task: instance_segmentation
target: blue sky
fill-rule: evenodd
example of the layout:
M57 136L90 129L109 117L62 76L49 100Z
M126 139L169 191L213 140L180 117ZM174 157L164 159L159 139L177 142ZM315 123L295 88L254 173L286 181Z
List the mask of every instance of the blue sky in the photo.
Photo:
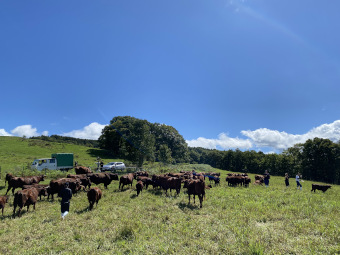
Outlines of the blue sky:
M305 0L239 0L217 1L197 0L173 1L150 0L108 1L0 1L0 83L1 87L0 114L0 135L30 136L55 134L92 139L97 139L103 127L115 116L130 116L174 126L190 145L224 150L237 148L279 152L297 143L316 136L340 141L340 14L340 2L336 0L323 1Z

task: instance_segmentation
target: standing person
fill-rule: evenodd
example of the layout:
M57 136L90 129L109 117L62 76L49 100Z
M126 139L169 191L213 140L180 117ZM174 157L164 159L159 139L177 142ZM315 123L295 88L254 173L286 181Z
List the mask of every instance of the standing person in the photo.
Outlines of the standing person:
M269 182L270 176L268 172L268 170L266 170L264 176L264 182L266 187L270 186L269 185Z
M289 177L288 173L285 173L285 184L287 188L289 185Z
M64 217L69 213L70 204L70 200L72 197L72 191L69 187L69 183L67 181L64 185L64 188L59 192L58 196L62 198L61 203L61 216L64 221Z
M300 186L300 190L302 190L302 186L301 183L302 179L301 181L302 175L298 172L296 176L297 189L299 189Z

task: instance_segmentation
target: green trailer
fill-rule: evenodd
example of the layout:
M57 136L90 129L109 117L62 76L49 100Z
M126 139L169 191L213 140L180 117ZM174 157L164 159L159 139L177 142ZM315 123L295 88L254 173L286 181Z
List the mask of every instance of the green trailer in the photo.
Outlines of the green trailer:
M57 161L57 168L60 169L66 169L64 170L72 169L73 167L74 157L73 153L56 153L51 155L51 158L55 158Z
M55 170L63 170L68 171L68 170L73 168L74 157L73 153L55 153L51 155L51 158L47 158L35 159L32 164L31 169L36 169L40 171L44 169Z

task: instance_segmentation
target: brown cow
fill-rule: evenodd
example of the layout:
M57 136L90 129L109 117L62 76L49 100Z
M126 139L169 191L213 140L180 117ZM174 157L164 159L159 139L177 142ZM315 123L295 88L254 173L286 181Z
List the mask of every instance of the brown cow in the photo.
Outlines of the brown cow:
M154 183L151 178L144 176L138 176L137 179L137 181L142 181L144 186L145 186L145 190L146 188L147 190L149 185L153 185Z
M92 210L95 203L97 207L98 203L102 196L102 192L98 187L94 187L90 189L87 194L88 199L89 203L89 209Z
M262 180L254 180L256 181L252 184L256 185L260 185L263 186L263 182L260 181Z
M227 183L228 181L228 186L235 186L233 187L240 185L244 185L245 180L245 176L242 176L242 174L233 173L235 174L228 174L226 178Z
M139 194L143 189L144 186L142 181L138 181L136 185L137 195L138 197L139 195Z
M0 207L2 210L2 215L3 217L3 213L4 211L5 205L8 201L8 196L6 195L4 196L0 196Z
M312 184L312 188L311 192L313 191L315 192L316 190L320 190L324 192L328 190L328 189L332 187L331 185L324 185L316 184Z
M82 187L83 185L85 189L87 186L90 190L91 186L91 183L92 185L90 178L85 174L79 174L75 175L73 174L69 174L68 173L67 178L76 178L80 179Z
M258 180L262 183L264 183L264 176L262 175L255 175L255 180Z
M245 178L244 181L244 185L245 187L249 187L249 185L251 182L251 178L248 176L243 177Z
M179 178L173 177L169 177L171 178L167 179L167 185L169 189L170 187L170 194L172 190L172 189L176 190L176 194L179 195L181 188L181 179Z
M135 172L134 176L135 180L138 176L143 176L148 177L149 175L147 171L137 171L138 172Z
M39 176L21 177L13 177L9 180L8 184L8 188L6 192L6 196L8 192L12 187L12 192L14 196L14 190L17 188L22 188L24 184L25 185L29 185L33 184L38 183L41 181L44 181L44 175Z
M76 166L75 169L76 174L85 174L92 173L91 169L87 167L83 166Z
M48 190L48 200L49 198L50 194L53 200L54 198L54 194L58 194L64 186L64 185L67 181L69 183L69 187L72 191L73 194L77 193L81 188L81 183L80 179L70 178L59 178L61 179L51 180L50 182Z
M33 205L33 209L35 210L35 205L37 201L38 197L38 192L36 188L29 188L31 189L27 189L19 191L16 192L14 198L13 207L14 205L13 213L13 217L15 217L15 211L17 206L19 207L18 214L19 218L20 217L22 208L25 206L27 206L27 213L29 210L29 206L32 205Z
M186 180L184 183L184 188L187 188L187 192L189 197L189 205L190 203L190 196L193 195L194 197L194 204L195 202L195 195L198 195L200 202L200 208L202 208L203 199L205 196L205 182L201 180L195 179L197 180Z
M14 177L15 177L13 174L9 173L7 173L5 179L5 188L6 186L6 182L8 182Z
M114 180L118 180L118 174L114 173L90 173L92 174L87 174L87 176L90 180L92 182L98 185L99 184L103 183L105 188L107 189L107 186Z
M35 188L37 189L40 200L41 200L41 196L45 196L44 197L48 196L48 192L47 191L49 187L49 185L37 184L34 184L30 185L23 185L22 189L25 190L23 189Z
M131 187L132 187L134 176L134 174L132 173L130 173L126 175L120 177L119 188L120 189L122 190L125 185L131 185Z

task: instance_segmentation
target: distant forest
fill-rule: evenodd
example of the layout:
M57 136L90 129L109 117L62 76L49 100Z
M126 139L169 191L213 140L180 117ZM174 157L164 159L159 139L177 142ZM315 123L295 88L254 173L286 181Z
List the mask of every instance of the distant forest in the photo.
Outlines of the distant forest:
M61 136L57 135L52 135L50 136L42 136L32 137L29 139L35 139L53 142L67 143L72 144L79 145L96 148L99 148L99 144L97 140L82 139L70 137Z
M199 163L208 164L213 167L234 172L245 172L250 173L263 174L266 169L270 174L279 176L288 173L291 178L295 178L295 176L299 171L303 179L329 183L340 184L340 143L334 143L328 139L315 138L307 140L304 144L297 144L279 154L265 154L261 151L257 152L253 150L252 151L228 150L229 151L212 150L201 148L189 148L189 153L190 163Z
M318 138L310 139L302 144L297 144L279 154L266 154L260 151L242 151L238 149L223 151L214 149L196 148L188 147L184 139L175 128L167 125L157 123L153 123L128 116L116 117L111 120L110 125L106 126L98 140L80 139L55 135L34 137L29 139L38 139L49 141L74 144L103 149L110 153L114 157L128 160L142 166L144 161L159 162L164 164L189 163L209 164L213 167L234 172L243 172L261 174L267 169L271 175L283 176L287 172L292 179L300 171L303 179L331 183L340 184L340 141L335 143L328 139Z

